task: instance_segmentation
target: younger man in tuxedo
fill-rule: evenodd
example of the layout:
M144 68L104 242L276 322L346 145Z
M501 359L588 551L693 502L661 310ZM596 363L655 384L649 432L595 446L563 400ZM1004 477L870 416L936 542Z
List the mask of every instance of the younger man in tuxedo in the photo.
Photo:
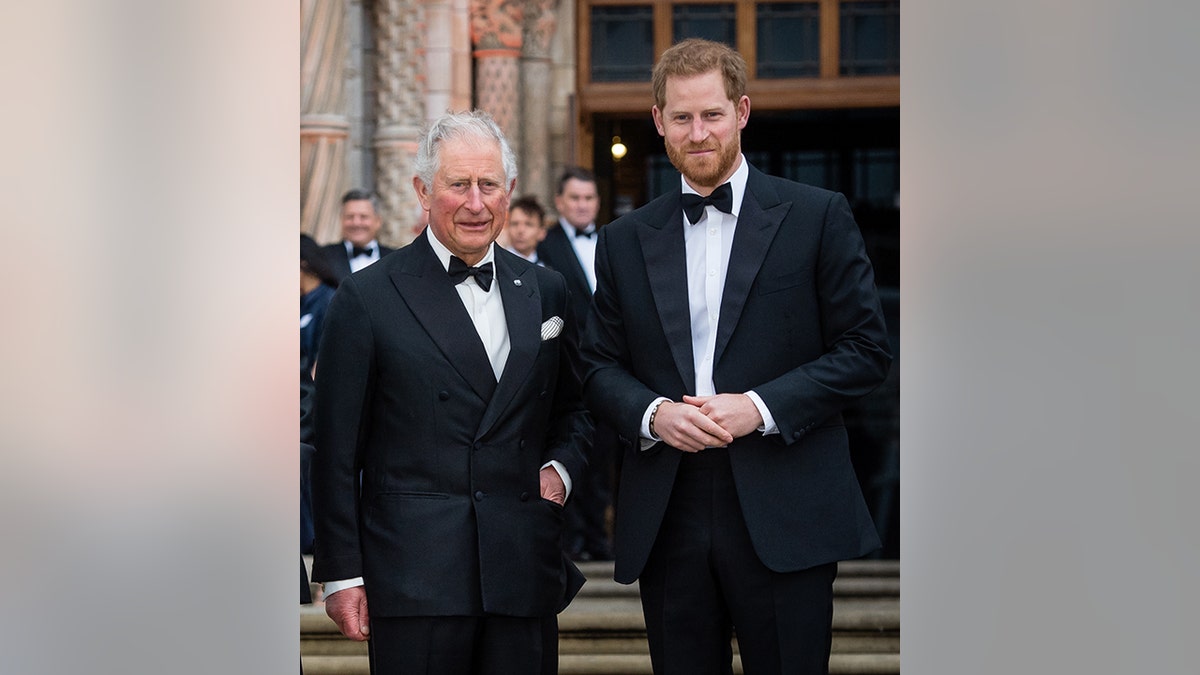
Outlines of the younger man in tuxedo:
M891 360L885 324L863 240L843 195L766 175L748 164L740 149L740 133L749 120L745 62L724 44L690 38L664 51L652 74L653 121L681 178L673 190L600 229L596 258L597 288L584 342L586 400L594 415L618 429L624 449L617 509L615 579L623 584L638 580L655 674L728 675L732 672L731 634L735 629L745 675L824 675L828 670L836 561L861 556L880 545L853 471L841 410L884 380Z
M341 219L343 241L324 246L323 251L337 274L340 281L350 274L358 271L377 261L393 249L380 245L376 238L382 224L379 215L375 196L371 192L353 188L342 196Z

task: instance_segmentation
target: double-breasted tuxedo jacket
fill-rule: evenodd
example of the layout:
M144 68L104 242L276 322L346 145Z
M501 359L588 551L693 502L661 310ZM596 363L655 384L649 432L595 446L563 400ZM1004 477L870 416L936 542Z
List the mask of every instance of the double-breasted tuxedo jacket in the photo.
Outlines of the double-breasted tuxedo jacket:
M337 275L340 282L350 275L351 271L349 254L346 250L344 240L339 242L323 246L322 251L326 259L330 264ZM380 260L388 254L395 250L391 248L378 244Z
M779 434L750 433L729 445L728 454L739 500L756 554L772 570L783 573L862 555L880 545L852 467L840 410L884 380L891 361L885 324L865 247L845 198L840 194L765 175L751 166L734 236L718 321L713 373L716 393L758 392L778 425ZM689 310L681 188L676 189L600 229L597 255L597 288L584 342L585 398L596 419L614 424L624 448L616 527L616 580L628 584L641 574L666 509L682 452L660 442L643 451L638 441L643 413L658 395L677 401L695 389Z
M483 345L449 277L429 245L426 234L344 281L330 304L316 379L316 453L312 470L315 527L313 578L321 582L362 576L372 616L428 616L496 614L533 617L551 614L565 606L580 583L577 570L561 555L562 507L539 497L539 470L549 459L561 462L573 477L582 473L592 425L581 403L573 321L562 276L495 247L495 284L499 286L512 349L498 383ZM556 316L565 321L561 334L543 340L542 324ZM568 592L568 575L577 582Z

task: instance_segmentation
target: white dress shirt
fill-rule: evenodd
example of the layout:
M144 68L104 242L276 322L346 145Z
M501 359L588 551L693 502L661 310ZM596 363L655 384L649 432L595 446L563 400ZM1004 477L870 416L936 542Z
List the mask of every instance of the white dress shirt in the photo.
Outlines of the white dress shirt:
M719 323L721 303L736 226L748 179L748 165L743 155L738 166L729 181L732 191L732 213L727 214L710 205L706 207L698 223L691 223L684 214L684 234L688 283L690 324L695 377L694 390L697 396L711 396L716 394L713 374L717 329ZM744 393L752 400L762 416L765 424L758 429L765 434L778 433L774 420L762 399L752 390ZM649 429L649 418L652 411L666 397L660 397L651 403L642 417L642 449L646 449L661 439L652 435ZM683 193L698 194L681 176Z
M365 247L371 250L370 255L365 255L353 256L353 250L354 246L348 239L343 242L349 261L349 266L352 273L356 272L372 264L380 259L380 249L377 241L373 240Z
M585 231L589 229L593 231L593 235L589 237L582 237L576 236L577 229L564 219L560 218L560 224L584 270L590 290L594 293L596 287L595 264L595 257L598 234L596 232L596 225L592 223L585 227Z
M495 377L499 380L511 349L501 294L499 290L499 274L495 273L489 291L484 291L475 278L470 275L456 285L456 289L488 354ZM434 236L430 228L426 228L428 240L441 265L448 272L452 252ZM363 585L362 576L351 579L327 582L323 584L326 597L344 589ZM541 467L552 466L563 481L567 498L571 494L572 481L563 464L552 459ZM491 262L495 271L494 247L489 246L485 256L473 266L478 266Z
M504 309L498 282L498 278L495 274L490 289L486 291L479 285L475 277L469 276L456 285L455 289L463 303L488 354L496 380L499 380L511 348ZM453 253L444 245L427 229L429 243L442 266L447 270ZM494 266L494 248L489 246L483 258L472 265L478 267L490 262Z

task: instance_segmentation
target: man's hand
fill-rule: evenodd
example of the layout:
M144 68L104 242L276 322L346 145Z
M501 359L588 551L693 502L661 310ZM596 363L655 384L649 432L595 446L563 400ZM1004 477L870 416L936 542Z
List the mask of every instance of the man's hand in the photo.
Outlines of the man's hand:
M556 503L561 506L564 505L566 497L566 489L561 477L555 469L551 466L546 466L540 470L539 476L540 486L540 494L542 498Z
M708 447L723 447L732 442L734 436L717 422L704 414L698 406L687 403L685 398L685 404L667 401L660 404L656 412L652 432L673 447L689 452L698 452Z
M365 589L361 586L357 586L338 591L326 597L325 602L326 614L335 621L343 635L353 640L364 641L369 638L369 619Z
M763 418L751 398L744 394L719 394L714 396L696 397L684 395L683 402L699 409L701 413L725 430L735 438L739 438L757 430L763 423Z

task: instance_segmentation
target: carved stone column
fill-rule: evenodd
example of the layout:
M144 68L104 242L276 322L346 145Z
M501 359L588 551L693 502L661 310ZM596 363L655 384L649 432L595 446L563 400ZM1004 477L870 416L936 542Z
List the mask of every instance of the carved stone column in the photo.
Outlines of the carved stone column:
M521 129L518 118L520 113L519 62L522 44L524 6L522 2L510 0L471 0L471 32L476 68L475 90L478 107L490 113L504 132L521 162Z
M325 243L340 240L340 198L345 189L346 146L349 128L343 86L343 67L346 60L346 44L343 31L344 9L342 0L301 0L302 33L301 38L301 92L300 147L301 171L301 231L314 237L318 242Z
M380 198L383 223L379 238L387 246L403 246L413 239L415 226L420 223L422 211L412 186L413 167L422 126L425 122L425 90L424 45L423 4L409 0L376 0L375 5L378 92L377 121L374 143L376 162L376 191Z
M557 0L525 0L524 40L521 61L521 111L522 145L517 149L522 165L521 192L536 195L545 207L550 208L553 202L554 179L550 174L550 120L552 85L550 49L557 23Z
M472 96L472 68L469 0L426 0L425 7L426 42L425 63L427 78L426 103L426 114L430 119L449 111L464 111L471 108Z

